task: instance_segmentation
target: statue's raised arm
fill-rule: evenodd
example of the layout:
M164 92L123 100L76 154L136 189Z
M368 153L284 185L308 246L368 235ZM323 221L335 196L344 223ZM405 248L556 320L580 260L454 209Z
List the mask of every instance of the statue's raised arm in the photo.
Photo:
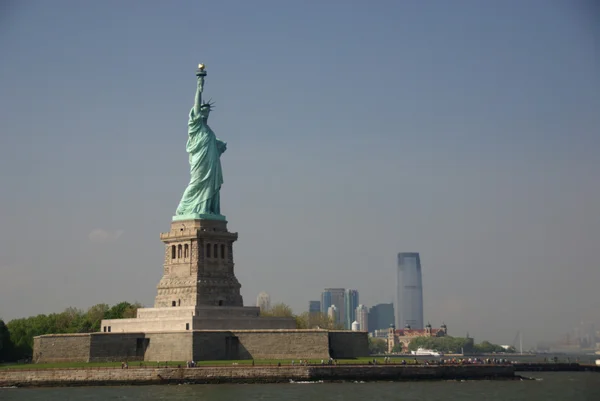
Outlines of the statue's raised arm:
M197 78L197 87L194 106L194 111L197 117L200 113L200 109L202 104L202 95L206 73L204 64L199 64L196 74Z

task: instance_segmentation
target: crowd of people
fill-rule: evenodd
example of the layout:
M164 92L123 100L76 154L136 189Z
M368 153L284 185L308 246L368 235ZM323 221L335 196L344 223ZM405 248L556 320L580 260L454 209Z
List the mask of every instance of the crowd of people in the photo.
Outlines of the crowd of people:
M476 364L489 365L508 364L517 363L504 358L480 358L476 357L462 358L451 358L429 359L431 360L413 358L408 360L388 357L384 357L383 360L375 358L367 361L345 361L343 365L348 365L353 364L358 365L367 363L369 365L391 364L408 365L423 365L427 366L438 365L471 365ZM328 360L322 359L320 361L314 361L302 359L298 360L291 360L288 365L295 366L337 366L339 362L335 359L330 357ZM197 362L193 360L186 361L185 368L193 368L197 367ZM170 366L168 362L157 362L156 367L174 367L174 365ZM129 369L128 361L126 361L121 363L121 369ZM143 361L139 363L139 367L147 367ZM275 366L283 366L280 360ZM255 362L253 359L251 365L255 367ZM238 362L232 362L232 365L238 365ZM182 367L179 363L176 367ZM148 367L153 367L150 363Z
M433 359L429 360L420 360L416 358L409 362L405 359L403 359L398 362L389 357L384 357L384 364L399 364L403 365L412 364L416 365L420 364L428 366L433 365L454 365L477 364L508 364L515 363L503 358L478 358L474 357L464 358L451 358L447 359L441 358L438 360ZM373 361L369 361L369 364L375 365L379 362L374 358Z

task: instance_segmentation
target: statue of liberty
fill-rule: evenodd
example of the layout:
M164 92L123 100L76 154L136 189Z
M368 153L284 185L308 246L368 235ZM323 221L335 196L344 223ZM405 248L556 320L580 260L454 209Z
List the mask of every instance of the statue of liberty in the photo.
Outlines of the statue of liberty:
M188 123L188 138L186 146L186 150L189 155L189 160L191 173L190 181L184 192L173 220L207 219L220 220L226 219L220 213L220 189L223 182L223 177L220 156L226 151L226 143L217 139L214 133L208 125L207 121L213 105L210 101L206 102L201 101L206 73L204 65L200 64L196 73L197 77L197 88L194 105L190 111Z

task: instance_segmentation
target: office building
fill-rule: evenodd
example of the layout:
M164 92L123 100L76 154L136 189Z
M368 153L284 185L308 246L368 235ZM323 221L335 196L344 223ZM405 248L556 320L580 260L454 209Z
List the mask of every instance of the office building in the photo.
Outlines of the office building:
M359 304L359 294L357 290L351 289L347 289L345 296L345 329L351 329L351 326L354 321L357 320L356 315L356 309Z
M321 295L321 300L320 304L321 312L322 314L327 315L329 307L332 305L331 297L331 293L327 291L323 291Z
M394 307L393 303L387 303L383 304L377 304L370 308L368 322L369 326L368 331L372 333L378 330L386 330L386 334L390 326L391 325L395 324L395 320Z
M402 329L408 326L413 329L423 329L423 295L422 284L421 263L419 253L398 253L397 280L397 298L395 307L396 317L396 328Z
M368 325L369 311L367 307L361 304L355 309L356 317L356 321L358 322L360 331L368 331Z
M339 316L336 322L345 325L345 289L341 288L326 288L322 294L321 299L321 311L327 315L329 311L329 307L332 305L336 306Z
M309 301L309 309L308 311L310 315L316 314L317 313L321 313L321 301L316 300L313 300Z

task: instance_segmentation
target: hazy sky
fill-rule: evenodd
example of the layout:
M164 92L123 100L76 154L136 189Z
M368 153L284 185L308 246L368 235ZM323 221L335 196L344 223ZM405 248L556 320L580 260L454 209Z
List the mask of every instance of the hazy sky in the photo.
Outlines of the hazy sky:
M525 343L556 338L582 320L600 321L600 262L600 37L599 10L586 1L234 1L1 1L0 15L0 316L6 319L125 300L152 305L162 270L163 247L158 234L166 231L190 176L186 151L187 115L194 99L196 64L207 64L206 94L217 102L210 126L229 146L222 158L225 181L220 199L231 230L240 234L234 247L237 273L246 305L253 305L259 291L267 291L274 302L285 302L301 313L324 287L356 288L366 306L394 299L396 252L421 252L426 320L437 326L445 320L451 334L508 343L522 329Z

